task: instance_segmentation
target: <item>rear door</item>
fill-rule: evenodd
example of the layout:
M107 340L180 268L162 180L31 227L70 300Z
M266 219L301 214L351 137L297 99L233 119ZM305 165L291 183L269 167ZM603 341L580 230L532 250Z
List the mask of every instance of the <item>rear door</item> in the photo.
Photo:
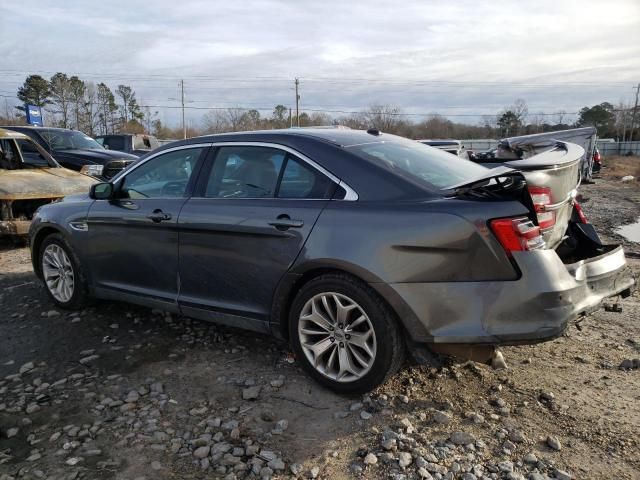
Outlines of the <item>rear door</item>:
M202 174L198 193L186 202L179 217L180 239L180 289L179 302L182 312L188 315L261 330L266 328L274 292L278 283L299 254L320 213L337 187L337 183L309 160L282 147L269 144L228 144L219 147L211 164Z

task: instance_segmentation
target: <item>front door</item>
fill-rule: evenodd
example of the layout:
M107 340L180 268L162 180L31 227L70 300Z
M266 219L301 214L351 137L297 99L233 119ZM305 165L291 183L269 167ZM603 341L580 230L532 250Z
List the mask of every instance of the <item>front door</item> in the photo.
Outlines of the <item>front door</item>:
M185 203L179 218L180 238L180 307L185 314L222 322L260 330L261 326L266 327L274 292L280 280L299 254L320 213L336 187L333 181L304 161L283 150L271 147L243 145L219 147L212 166L203 170L203 180L197 193Z
M194 146L161 153L133 169L115 184L116 198L109 200L95 200L88 213L88 271L91 282L99 296L112 298L114 294L137 297L158 303L176 306L178 287L178 236L177 223L180 211L190 193L200 163L206 154L209 146Z

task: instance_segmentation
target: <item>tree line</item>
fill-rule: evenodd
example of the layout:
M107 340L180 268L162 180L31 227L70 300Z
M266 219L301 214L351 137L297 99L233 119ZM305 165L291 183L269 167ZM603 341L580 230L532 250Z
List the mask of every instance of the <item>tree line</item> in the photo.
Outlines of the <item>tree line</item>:
M525 100L518 99L495 115L486 115L474 124L453 121L437 113L416 121L398 105L372 104L365 111L339 116L333 116L323 112L301 112L298 120L288 106L276 105L270 114L264 115L259 110L236 107L211 110L202 117L199 126L189 126L187 136L238 131L284 128L295 126L342 125L359 129L373 128L411 138L496 138L554 131L583 126L596 126L599 136L621 140L640 139L640 128L634 129L633 109L628 105L604 102L590 107L586 106L579 111L577 117L561 110L551 114L530 112ZM150 133L162 138L182 138L182 127L171 128L163 124L150 107L138 104L135 91L129 86L120 83L113 91L103 82L96 84L59 72L47 80L39 75L29 75L17 92L17 97L24 103L41 107L50 114L47 120L48 125L80 130L91 135L115 133ZM24 122L24 117L12 115L7 104L4 115L0 113L0 123ZM24 111L24 106L16 106L17 110Z
M17 92L17 98L25 104L41 107L50 114L49 126L77 129L91 135L106 134L117 132L141 132L145 130L144 121L153 115L138 104L134 90L129 86L120 83L113 92L103 81L97 84L85 81L74 75L70 76L59 71L48 80L39 75L29 75ZM14 107L20 111L24 111L24 105Z

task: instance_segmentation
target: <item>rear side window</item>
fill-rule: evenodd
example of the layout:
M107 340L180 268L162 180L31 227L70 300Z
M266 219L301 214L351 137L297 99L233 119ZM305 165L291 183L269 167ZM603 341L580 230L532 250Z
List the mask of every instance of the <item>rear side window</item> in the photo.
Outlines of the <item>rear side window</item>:
M326 199L331 197L336 185L326 176L301 160L284 151L275 148L254 146L229 146L219 148L205 191L205 198L278 198L301 199Z
M286 165L283 172L277 195L278 198L290 198L323 199L330 198L336 185L328 177L290 155L286 159Z
M486 172L486 168L470 161L450 154L444 151L425 145L419 142L395 137L392 140L351 146L345 148L360 157L386 169L393 173L417 182L431 189L443 189L481 175Z
M209 198L273 198L276 190L279 173L283 164L286 153L276 149L265 147L237 146L221 147L217 154L206 189L205 196Z

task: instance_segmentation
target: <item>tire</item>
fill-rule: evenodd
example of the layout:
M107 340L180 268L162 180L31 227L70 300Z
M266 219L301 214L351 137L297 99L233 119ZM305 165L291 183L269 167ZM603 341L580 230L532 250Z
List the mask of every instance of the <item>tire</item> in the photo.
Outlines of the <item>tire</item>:
M304 369L319 383L339 393L356 394L368 392L382 383L399 369L404 359L405 347L398 324L392 311L370 286L347 274L326 274L315 278L304 285L296 295L289 312L289 331L291 344Z
M82 308L86 305L88 300L86 278L81 269L80 263L72 249L61 234L51 234L44 239L40 247L38 260L44 286L47 293L51 300L60 308L71 310ZM67 279L72 278L72 288L56 289L55 274L47 279L48 272L56 271L56 264L61 265ZM58 278L60 275L60 268L58 268Z

